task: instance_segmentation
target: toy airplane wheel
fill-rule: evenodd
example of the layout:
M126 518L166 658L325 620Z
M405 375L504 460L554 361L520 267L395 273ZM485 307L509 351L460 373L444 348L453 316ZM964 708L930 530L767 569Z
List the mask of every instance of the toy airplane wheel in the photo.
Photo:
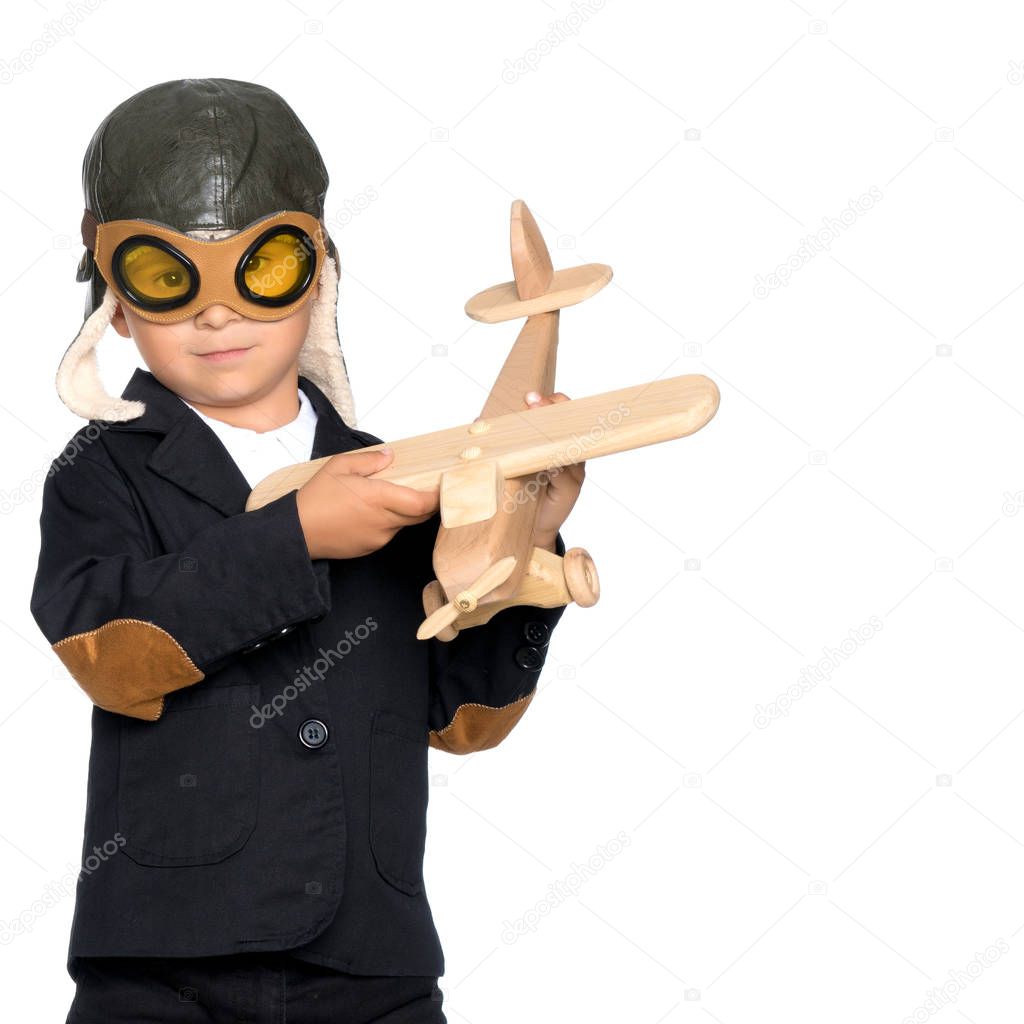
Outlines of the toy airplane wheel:
M429 617L433 612L449 603L442 586L439 580L435 579L425 586L422 595L425 614ZM449 624L438 631L435 635L440 641L449 642L455 639L459 631L453 624Z
M566 585L570 595L575 603L582 607L590 607L597 603L600 595L600 585L595 563L587 551L581 547L567 549L563 557L563 567Z

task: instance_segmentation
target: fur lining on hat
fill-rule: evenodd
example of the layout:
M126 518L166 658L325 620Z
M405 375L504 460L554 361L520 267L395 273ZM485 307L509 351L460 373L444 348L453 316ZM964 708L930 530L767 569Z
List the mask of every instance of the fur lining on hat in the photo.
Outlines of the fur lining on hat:
M307 336L299 355L299 372L319 387L332 403L347 426L354 428L357 423L353 397L338 334L337 322L338 276L335 260L327 255L319 280L319 295L313 302Z
M102 303L87 319L62 358L56 377L56 385L59 396L71 411L87 420L126 421L143 415L146 403L113 397L105 390L99 372L96 350L98 344L110 324L117 305L117 300L112 290L107 287Z
M56 375L56 386L60 398L71 411L85 419L122 422L136 419L145 412L145 403L113 396L107 392L101 380L97 358L97 347L112 320L118 302L111 288L106 287L102 302L84 322L79 332L63 356ZM319 280L319 295L313 300L307 337L299 354L298 371L323 391L349 427L357 426L354 402L337 331L338 274L335 260L326 256Z

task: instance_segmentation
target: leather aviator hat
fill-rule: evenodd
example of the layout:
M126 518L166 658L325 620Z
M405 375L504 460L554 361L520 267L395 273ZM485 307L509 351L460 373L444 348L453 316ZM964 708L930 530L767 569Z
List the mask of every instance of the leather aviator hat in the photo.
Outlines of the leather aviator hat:
M125 422L143 415L145 403L109 395L101 381L96 351L119 302L152 322L171 323L191 317L213 303L223 303L253 319L274 320L291 314L306 301L312 302L309 330L299 356L299 372L321 388L350 428L356 425L354 404L337 328L337 251L323 223L324 199L330 178L316 145L291 108L276 92L254 83L220 78L174 80L155 85L131 96L108 115L94 133L83 161L84 214L82 224L83 253L76 280L89 283L84 323L60 362L55 383L62 401L82 418ZM319 294L311 299L313 281L319 280Z

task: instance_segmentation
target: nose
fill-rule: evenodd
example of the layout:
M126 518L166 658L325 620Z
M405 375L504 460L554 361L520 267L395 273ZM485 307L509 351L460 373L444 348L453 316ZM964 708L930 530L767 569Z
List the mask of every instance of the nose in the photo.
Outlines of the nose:
M224 304L214 304L196 314L195 321L197 327L203 327L220 328L233 321L242 319L241 315Z

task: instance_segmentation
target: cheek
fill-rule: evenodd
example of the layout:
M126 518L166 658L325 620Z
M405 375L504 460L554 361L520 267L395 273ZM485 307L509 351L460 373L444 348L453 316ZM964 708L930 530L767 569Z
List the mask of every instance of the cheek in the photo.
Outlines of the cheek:
M311 319L311 306L308 304L299 311L274 325L276 330L272 332L280 348L292 356L296 355L301 349L307 336Z
M153 355L166 360L182 352L185 345L185 333L179 324L155 324L138 317L128 311L125 316L132 336L141 352Z

